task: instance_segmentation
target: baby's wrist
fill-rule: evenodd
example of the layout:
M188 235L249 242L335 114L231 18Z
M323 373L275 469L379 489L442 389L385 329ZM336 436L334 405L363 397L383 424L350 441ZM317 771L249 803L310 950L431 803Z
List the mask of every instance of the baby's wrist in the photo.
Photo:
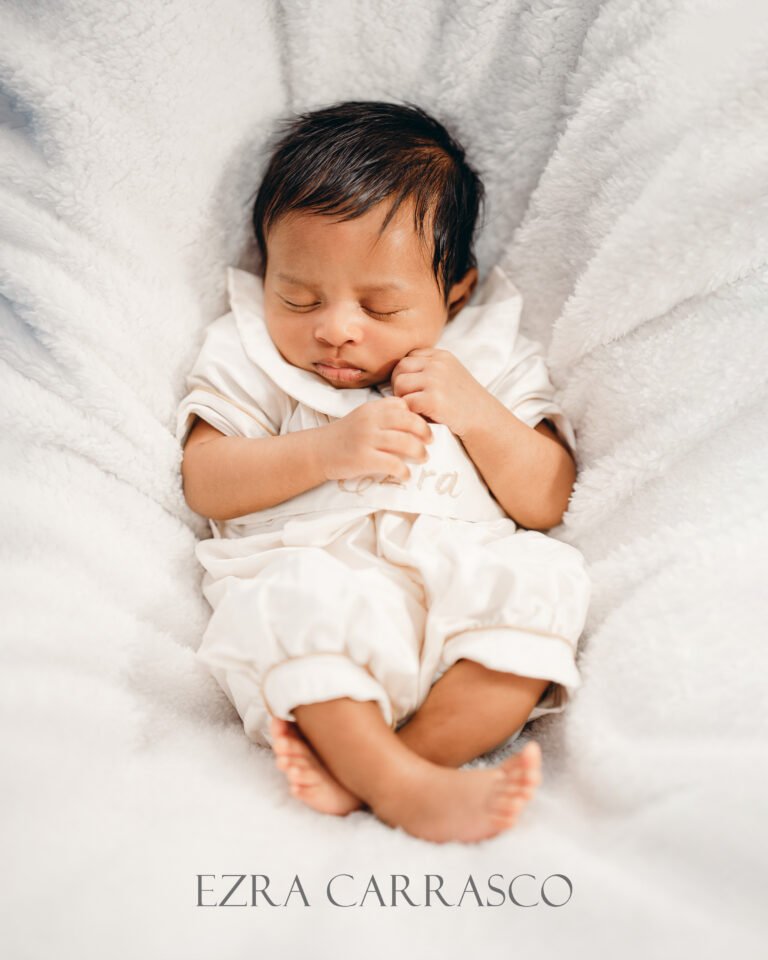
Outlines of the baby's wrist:
M331 428L334 424L326 424L307 430L309 446L309 466L314 476L318 478L321 483L331 479L334 447L336 442Z
M493 417L496 398L483 388L474 402L469 405L464 420L454 432L457 437L465 443L472 440L476 436L483 433L488 427L489 422Z

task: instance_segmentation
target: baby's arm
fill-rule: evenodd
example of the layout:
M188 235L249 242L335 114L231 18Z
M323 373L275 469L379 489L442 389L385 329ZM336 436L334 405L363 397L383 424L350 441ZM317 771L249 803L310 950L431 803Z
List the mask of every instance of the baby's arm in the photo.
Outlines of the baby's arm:
M576 475L576 465L567 447L544 422L532 429L476 379L449 350L422 348L410 353L396 365L392 375L393 393L404 398L412 410L448 427L462 442L466 451L504 511L518 524L532 530L547 530L560 523L569 501ZM539 382L538 391L546 389Z
M568 448L543 420L534 429L523 423L495 397L485 391L486 401L481 414L461 438L466 450L505 511L519 524L529 529L545 531L559 524L568 505L576 476L576 465Z
M321 448L324 426L273 437L250 438L226 435L198 417L185 444L182 471L184 497L191 509L204 516L220 522L265 509L322 484L326 479Z
M217 521L226 520L263 510L292 498L327 481L380 473L407 480L411 472L403 461L409 459L423 461L427 459L425 444L433 441L425 419L409 411L405 400L391 397L362 404L344 417L325 425L278 436L253 438L225 435L200 418L196 421L186 442L182 467L183 488L186 501L195 512Z

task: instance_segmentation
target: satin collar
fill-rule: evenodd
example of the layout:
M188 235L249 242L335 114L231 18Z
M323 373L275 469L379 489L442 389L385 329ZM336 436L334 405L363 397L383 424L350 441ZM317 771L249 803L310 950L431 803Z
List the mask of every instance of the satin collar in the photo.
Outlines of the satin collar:
M317 411L340 419L369 399L372 391L385 396L394 395L390 383L360 388L335 388L319 374L293 366L282 357L271 338L263 316L263 283L261 278L238 268L228 267L227 275L230 304L246 354L258 366L289 396ZM486 387L501 373L509 367L518 331L522 300L519 292L499 266L495 266L467 304L446 324L435 347L452 352L480 384Z

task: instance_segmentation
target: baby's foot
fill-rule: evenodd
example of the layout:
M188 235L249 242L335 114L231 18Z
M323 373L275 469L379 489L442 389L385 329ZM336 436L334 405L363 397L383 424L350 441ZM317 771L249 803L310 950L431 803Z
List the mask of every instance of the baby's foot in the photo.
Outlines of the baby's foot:
M319 812L343 816L363 806L363 802L336 780L303 736L296 724L273 716L270 727L277 766L286 774L292 795Z
M538 743L531 741L519 752L491 769L456 770L429 764L414 775L412 771L407 773L384 798L374 798L371 803L374 813L385 822L418 837L435 842L475 842L489 838L515 825L520 813L532 797L541 780L541 752Z

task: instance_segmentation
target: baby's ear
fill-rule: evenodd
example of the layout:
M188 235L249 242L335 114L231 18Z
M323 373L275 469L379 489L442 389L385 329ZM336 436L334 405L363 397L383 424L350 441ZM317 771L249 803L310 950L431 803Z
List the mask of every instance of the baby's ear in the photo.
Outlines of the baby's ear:
M469 300L477 284L478 276L478 271L476 267L471 267L467 271L462 279L453 284L449 296L449 318L452 318L458 311L464 307Z

